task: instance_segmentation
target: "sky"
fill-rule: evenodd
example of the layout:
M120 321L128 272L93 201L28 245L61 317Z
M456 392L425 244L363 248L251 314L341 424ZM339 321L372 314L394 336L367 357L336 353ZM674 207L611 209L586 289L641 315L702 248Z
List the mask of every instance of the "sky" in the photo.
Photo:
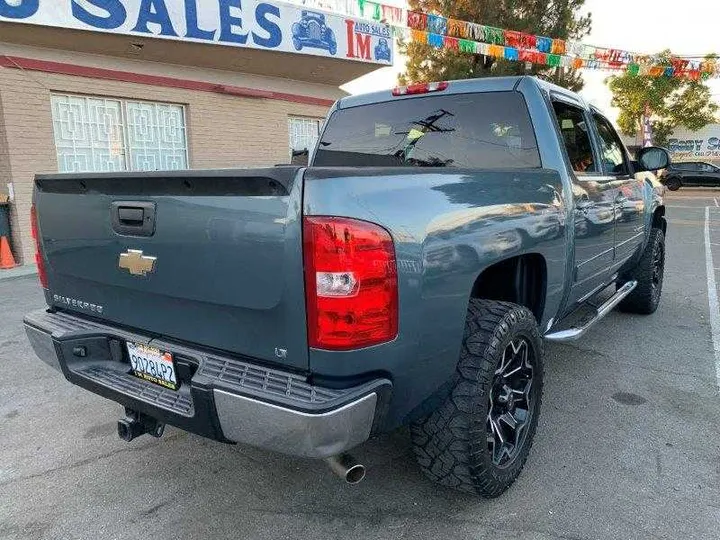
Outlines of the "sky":
M712 0L587 0L582 11L591 12L593 21L591 34L582 40L586 44L643 53L654 53L667 48L679 55L702 55L712 52L720 53L720 2ZM585 86L581 93L585 99L607 113L614 120L618 112L611 107L611 94L603 81L611 74L607 71L583 70ZM363 93L392 87L397 84L397 76L405 67L397 56L396 65L378 70L342 87L350 93ZM716 101L720 104L720 79L714 79L709 82ZM400 0L393 1L396 5Z

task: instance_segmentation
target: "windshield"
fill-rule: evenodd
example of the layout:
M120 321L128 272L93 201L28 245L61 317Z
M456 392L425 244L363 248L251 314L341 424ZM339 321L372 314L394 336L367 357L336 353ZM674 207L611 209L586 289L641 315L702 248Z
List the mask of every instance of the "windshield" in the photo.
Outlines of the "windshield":
M526 104L521 94L514 92L494 92L490 93L434 95L360 106L336 111L331 115L315 156L314 166L400 166L490 168L536 168L541 166L537 145Z

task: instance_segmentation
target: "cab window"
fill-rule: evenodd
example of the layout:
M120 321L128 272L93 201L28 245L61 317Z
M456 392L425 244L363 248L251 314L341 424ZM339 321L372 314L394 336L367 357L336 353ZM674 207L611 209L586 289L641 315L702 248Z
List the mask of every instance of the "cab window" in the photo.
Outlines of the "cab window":
M606 174L619 175L624 175L628 174L628 168L625 159L625 154L621 140L617 133L609 121L599 114L595 113L593 117L596 123L601 147L601 153Z
M599 172L593 153L588 127L584 112L581 108L559 101L553 101L553 108L567 153L573 170L579 174L590 174Z

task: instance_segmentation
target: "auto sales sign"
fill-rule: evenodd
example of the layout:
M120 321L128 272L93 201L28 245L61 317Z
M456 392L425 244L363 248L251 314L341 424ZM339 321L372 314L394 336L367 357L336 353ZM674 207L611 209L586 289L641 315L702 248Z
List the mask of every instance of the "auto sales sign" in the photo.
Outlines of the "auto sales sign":
M257 0L0 0L0 21L11 22L148 37L153 37L314 55L381 64L391 64L393 57L393 39L388 25L370 21L362 21L340 15L278 2L269 2Z

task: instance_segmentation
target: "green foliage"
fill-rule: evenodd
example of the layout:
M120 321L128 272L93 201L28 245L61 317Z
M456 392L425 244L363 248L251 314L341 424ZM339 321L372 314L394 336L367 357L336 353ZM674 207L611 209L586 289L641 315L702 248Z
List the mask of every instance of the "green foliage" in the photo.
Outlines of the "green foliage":
M653 142L661 146L666 144L671 132L680 125L692 130L698 130L715 121L715 115L719 106L711 100L711 89L704 82L675 77L653 77L626 73L609 77L606 82L613 94L612 105L620 109L618 124L620 128L626 135L635 136L640 132L642 119L646 103L650 106L652 113L651 122L653 129ZM668 49L659 56L668 60L671 54Z
M586 0L409 0L410 9L425 12L437 12L452 18L512 30L561 39L580 39L589 33L591 26L590 14L583 16L578 15ZM400 84L508 75L532 74L572 90L580 90L584 84L577 70L558 67L547 67L534 65L528 70L523 62L512 62L483 55L477 55L442 49L436 49L426 44L413 42L405 43L400 42L400 49L408 58L406 70L400 77Z

